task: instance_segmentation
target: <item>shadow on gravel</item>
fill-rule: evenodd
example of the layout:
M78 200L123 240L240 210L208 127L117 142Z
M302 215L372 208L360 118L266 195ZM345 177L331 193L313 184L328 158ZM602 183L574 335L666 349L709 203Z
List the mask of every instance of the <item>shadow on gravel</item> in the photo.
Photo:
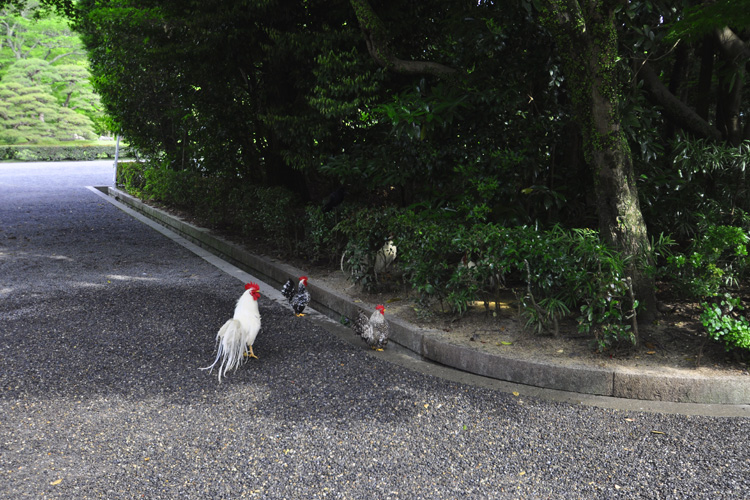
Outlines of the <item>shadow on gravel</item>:
M262 331L255 343L255 350L260 359L250 361L219 383L216 374L197 369L213 363L215 333L233 311L234 300L225 293L201 292L199 286L169 286L151 282L122 280L95 289L82 287L66 292L56 292L53 299L43 304L31 295L14 298L17 307L10 311L2 311L4 327L0 335L0 362L2 366L0 399L81 400L115 397L129 399L162 398L166 403L180 405L213 404L246 406L248 412L281 413L281 419L332 422L376 418L381 421L403 421L411 418L420 409L405 387L411 385L403 379L415 376L402 368L376 360L364 351L339 340L277 303L261 298Z

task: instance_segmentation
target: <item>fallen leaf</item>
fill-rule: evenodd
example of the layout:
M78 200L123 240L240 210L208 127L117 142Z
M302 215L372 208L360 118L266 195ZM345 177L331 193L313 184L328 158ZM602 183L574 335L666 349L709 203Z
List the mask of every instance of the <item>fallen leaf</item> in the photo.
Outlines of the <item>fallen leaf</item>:
M519 475L522 476L526 474L526 472L524 471L520 471Z
M512 345L513 343L509 341L501 341L501 344L504 345Z
M424 407L426 410L429 406L429 405L427 402L425 405L424 403Z
M562 349L558 350L557 349L557 353L562 353L565 351Z
M634 419L628 418L626 418L625 421L632 422L634 421Z
M654 351L647 351L646 354L651 355L653 355L657 353Z
M59 480L56 480L50 483L50 485L57 485L61 483L62 481L62 479L57 479Z
M515 392L515 390L512 394L517 397L518 395L519 397L519 392Z
M664 432L652 430L651 433L658 434L665 434Z
M397 302L402 300L402 298L398 297L393 297L395 298L388 299L386 302L386 303L390 303Z

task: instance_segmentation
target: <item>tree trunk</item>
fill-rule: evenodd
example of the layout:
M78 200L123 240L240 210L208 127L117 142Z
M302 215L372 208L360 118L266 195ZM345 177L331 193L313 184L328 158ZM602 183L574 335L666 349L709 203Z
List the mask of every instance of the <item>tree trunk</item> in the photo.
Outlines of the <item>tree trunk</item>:
M649 321L656 317L656 302L653 278L646 273L644 259L650 256L650 245L638 198L631 154L621 128L618 110L620 95L616 67L618 57L616 25L613 12L618 2L601 0L563 0L548 4L545 20L554 34L563 59L563 69L567 79L567 88L571 93L583 135L586 158L593 171L600 232L603 239L632 260L627 272L632 281L635 297L640 302L639 321Z
M738 147L743 138L743 131L740 119L745 73L745 62L750 56L750 51L744 41L737 36L731 29L725 27L716 31L716 38L720 51L720 56L727 70L723 71L719 79L719 97L717 105L717 119L718 125L725 139L733 146Z
M698 115L707 123L709 119L709 115L711 90L714 62L714 46L713 37L707 35L702 42L699 49L701 61L698 82L695 94L695 108Z
M686 103L687 99L687 86L684 84L688 77L688 73L690 61L690 48L687 44L683 43L677 46L675 53L675 60L669 81L668 91L676 96L680 102ZM677 131L674 123L670 121L666 123L665 134L667 138L672 139L675 135Z

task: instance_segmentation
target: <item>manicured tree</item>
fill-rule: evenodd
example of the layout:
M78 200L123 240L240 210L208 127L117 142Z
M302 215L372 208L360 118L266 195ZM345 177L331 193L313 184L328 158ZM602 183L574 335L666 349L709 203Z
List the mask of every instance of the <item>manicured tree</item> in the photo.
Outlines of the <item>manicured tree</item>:
M1 138L8 143L34 143L49 140L71 140L78 138L94 139L93 124L89 118L60 105L53 93L51 84L60 77L55 68L40 60L18 60L8 71L0 84L0 115L4 119L0 121Z
M101 113L96 107L99 98L93 94L86 65L85 52L78 37L69 27L66 19L43 11L31 3L17 11L8 5L0 10L0 31L2 35L0 46L0 83L6 96L3 105L5 135L24 142L52 139L71 140L76 137L94 137L92 120L101 120Z

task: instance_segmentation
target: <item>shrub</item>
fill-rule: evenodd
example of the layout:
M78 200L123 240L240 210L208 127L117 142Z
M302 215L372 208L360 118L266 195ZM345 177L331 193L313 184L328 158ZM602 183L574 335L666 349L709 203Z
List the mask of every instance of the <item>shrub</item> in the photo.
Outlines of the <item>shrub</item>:
M696 298L703 298L716 296L724 288L736 286L744 275L748 264L748 254L747 250L748 236L743 228L731 226L709 226L698 235L686 253L672 256L668 259L668 271L675 279L681 290Z
M367 289L373 289L378 282L378 278L376 266L378 262L378 254L387 243L392 240L393 232L397 219L397 210L392 208L373 209L369 208L363 208L350 211L332 230L340 234L345 242L344 248L341 258L342 269L349 274L351 280Z
M41 162L50 161L88 161L100 159L114 159L115 153L115 145L97 145L77 144L73 143L69 145L51 145L19 146L13 145L0 148L0 160L29 161ZM121 147L120 158L134 157L135 153L130 147Z
M262 187L245 185L237 192L238 220L243 235L256 237L276 245L282 250L291 253L296 253L299 247L303 233L301 212L303 208L296 202L296 198L291 191L278 187Z
M738 348L745 349L750 349L750 323L747 318L738 312L744 309L739 298L725 293L717 303L702 303L703 311L700 318L710 338L722 342L727 350Z
M116 184L123 187L128 192L135 196L140 197L146 184L144 172L145 170L145 164L140 162L118 162L116 177Z
M439 213L422 213L406 212L400 216L396 241L406 278L419 293L422 301L437 300L448 305L454 313L463 314L471 301L496 301L501 289L513 283L521 284L520 303L527 327L540 332L558 332L558 322L576 309L580 310L579 329L593 336L598 348L603 349L621 341L634 343L636 339L631 325L638 304L625 277L627 263L622 256L601 242L597 233L590 230L564 230L558 226L546 231L527 226L505 227L489 223L477 223L468 228L452 217Z
M600 241L597 232L588 230L567 230L557 227L545 231L530 226L507 227L474 219L469 225L455 211L382 208L358 208L343 205L336 212L325 213L318 207L301 207L292 193L281 188L258 187L230 179L207 177L193 171L176 171L160 166L127 165L119 175L130 186L142 186L144 195L175 206L190 207L192 212L229 223L246 235L265 241L289 253L299 253L303 249L308 258L341 259L342 266L354 282L372 290L378 282L378 252L391 240L398 249L399 265L405 279L418 294L422 304L438 301L458 315L466 312L470 303L478 300L497 301L502 288L513 286L520 291L519 296L527 327L540 332L558 332L558 321L579 309L579 329L591 335L601 350L619 341L636 341L631 323L637 304L625 278L626 261Z
M353 208L343 204L336 210L326 212L318 205L308 205L305 209L305 225L306 257L313 261L339 262L346 246L346 237L337 227L340 222L350 216Z
M740 312L745 309L740 298L732 295L731 290L737 289L746 275L748 264L748 236L744 228L732 226L705 225L686 253L670 256L666 270L674 278L679 288L690 297L701 300L702 311L700 319L709 337L724 344L727 350L736 349L750 349L750 321Z

